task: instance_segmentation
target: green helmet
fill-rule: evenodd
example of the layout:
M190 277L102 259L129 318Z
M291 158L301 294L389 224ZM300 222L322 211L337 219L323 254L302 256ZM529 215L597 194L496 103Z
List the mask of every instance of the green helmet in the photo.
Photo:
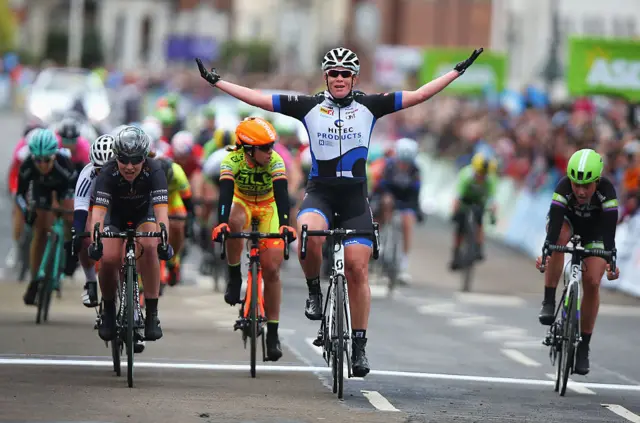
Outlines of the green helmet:
M569 160L567 167L567 177L573 182L577 184L588 184L598 180L601 176L603 169L603 160L601 155L591 149L581 149L573 154Z
M209 119L215 118L216 114L216 111L214 107L210 105L208 105L203 108L202 113L204 117L204 118Z
M176 123L176 113L170 108L166 107L159 109L155 112L155 117L159 120L163 126L170 126Z
M173 109L175 109L177 107L179 100L180 96L176 93L170 93L166 96L167 104Z
M57 153L59 149L58 139L52 131L48 129L37 129L31 132L28 145L30 152L33 157L48 157Z

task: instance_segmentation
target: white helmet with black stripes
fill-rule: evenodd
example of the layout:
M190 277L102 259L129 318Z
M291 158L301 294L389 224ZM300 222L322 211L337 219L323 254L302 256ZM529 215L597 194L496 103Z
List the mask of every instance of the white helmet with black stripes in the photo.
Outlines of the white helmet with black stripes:
M90 148L90 159L95 168L100 168L106 164L114 155L112 148L114 141L114 137L109 134L105 134L97 138L94 142Z
M356 54L348 48L339 47L331 50L325 54L322 63L322 70L325 72L330 69L341 67L351 70L356 74L359 74L360 68L359 60Z

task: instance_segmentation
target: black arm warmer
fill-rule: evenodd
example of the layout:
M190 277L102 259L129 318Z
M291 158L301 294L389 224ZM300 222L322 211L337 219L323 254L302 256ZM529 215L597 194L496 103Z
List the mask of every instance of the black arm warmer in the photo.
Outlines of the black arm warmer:
M565 210L567 210L563 207L552 205L549 212L549 221L546 240L551 244L555 244L559 237L562 227L564 220Z
M602 215L602 220L603 242L605 250L610 251L615 247L615 237L617 225L618 216L618 212L617 207L616 209L604 211Z
M289 217L290 207L288 189L288 183L287 179L279 179L275 181L274 180L273 185L274 197L278 211L280 226L289 226Z
M230 179L224 179L220 181L219 199L218 216L218 224L224 223L228 223L229 216L234 194L234 181Z

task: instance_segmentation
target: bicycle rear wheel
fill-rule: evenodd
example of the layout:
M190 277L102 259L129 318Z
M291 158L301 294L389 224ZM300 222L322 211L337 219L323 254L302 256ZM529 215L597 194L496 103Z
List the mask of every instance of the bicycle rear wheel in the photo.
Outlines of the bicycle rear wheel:
M43 321L48 321L48 311L50 304L53 287L52 273L53 261L50 255L54 253L51 246L54 245L54 235L50 233L47 240L47 244L45 248L45 253L43 259L47 261L40 264L45 266L45 271L43 279L39 280L38 284L37 305L37 310L36 323L39 324Z
M134 266L127 265L125 273L126 273L125 281L126 285L126 328L125 330L126 336L127 370L127 381L129 387L133 387L133 375L134 353L134 346L135 342L134 335L134 314L135 308L134 303L134 286L137 282L137 279Z
M259 275L258 272L258 264L254 261L251 265L251 284L250 291L251 289L250 303L250 353L251 367L250 371L252 379L256 377L257 344L258 330L258 285L259 287L258 280Z
M561 368L560 370L562 377L561 382L560 393L561 397L565 395L567 387L569 375L573 369L575 355L575 351L577 339L577 329L578 325L577 316L577 290L574 288L568 293L569 297L566 319L564 325L563 340L560 364Z
M343 388L344 380L343 376L344 368L345 346L344 333L344 322L345 318L344 311L344 276L338 275L335 281L335 315L336 319L335 330L334 358L333 362L334 368L334 385L337 389L338 398L343 399ZM336 389L334 387L334 394Z

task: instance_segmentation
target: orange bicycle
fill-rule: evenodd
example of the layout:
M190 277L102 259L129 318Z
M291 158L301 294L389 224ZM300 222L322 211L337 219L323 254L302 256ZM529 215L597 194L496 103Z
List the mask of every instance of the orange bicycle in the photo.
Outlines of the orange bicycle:
M263 281L260 266L260 239L275 239L279 238L284 240L284 259L288 261L289 255L288 230L281 233L263 233L257 231L259 222L257 219L252 219L252 231L234 233L222 232L219 240L222 244L221 259L226 259L226 239L241 238L249 240L249 267L247 287L240 311L240 317L234 325L234 330L241 330L243 343L246 350L247 339L250 339L250 356L251 360L250 369L251 377L256 378L257 338L261 337L263 361L268 361L265 351L265 325L267 321L264 310Z

